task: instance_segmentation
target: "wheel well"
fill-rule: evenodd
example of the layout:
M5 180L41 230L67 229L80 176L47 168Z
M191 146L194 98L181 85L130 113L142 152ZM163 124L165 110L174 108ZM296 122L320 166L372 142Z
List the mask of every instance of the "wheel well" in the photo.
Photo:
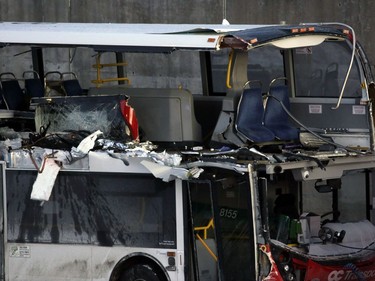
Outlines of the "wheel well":
M169 275L167 273L165 269L161 264L159 261L158 261L153 257L147 254L143 253L134 253L132 254L124 257L117 263L112 272L109 281L119 281L121 276L125 269L129 268L137 264L146 264L150 266L154 269L158 276L161 281L170 281Z

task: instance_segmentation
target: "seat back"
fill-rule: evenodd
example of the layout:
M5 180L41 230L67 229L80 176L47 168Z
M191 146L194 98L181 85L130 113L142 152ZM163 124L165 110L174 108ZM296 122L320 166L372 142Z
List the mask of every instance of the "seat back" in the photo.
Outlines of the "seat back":
M26 94L30 96L29 97L33 98L36 97L43 97L44 95L44 88L42 82L39 78L28 78L30 79L25 79L25 86Z
M269 94L265 109L264 120L264 125L273 132L278 139L283 141L288 140L294 140L298 139L299 135L298 129L290 125L289 116L285 109L290 110L290 105L288 87L287 85L276 85L270 87ZM285 110L283 107L284 104Z
M67 96L79 96L83 94L83 90L74 72L66 72L66 73L62 73L63 80L62 81L62 85L64 89ZM65 76L68 75L72 76L72 78L70 79L64 79L64 75Z
M264 113L263 100L261 88L251 88L244 90L241 96L238 106L235 126L238 132L242 135L248 140L254 142L268 142L274 140L275 136L272 132L263 125L263 117Z
M26 101L24 93L18 81L14 75L13 73L2 73L0 76L0 81L3 93L3 98L5 102L7 109L12 110L26 110Z
M33 71L26 71L23 73L23 77L25 85L25 89L26 93L29 97L30 98L34 98L43 97L44 95L44 87L42 82L37 72ZM28 78L27 74L31 74L33 76L29 77Z
M66 94L62 85L62 73L58 71L51 71L44 74L44 80L45 96L48 97L61 96L65 96Z
M83 91L78 81L79 80L70 79L72 80L64 80L62 83L67 96L79 96L83 94Z

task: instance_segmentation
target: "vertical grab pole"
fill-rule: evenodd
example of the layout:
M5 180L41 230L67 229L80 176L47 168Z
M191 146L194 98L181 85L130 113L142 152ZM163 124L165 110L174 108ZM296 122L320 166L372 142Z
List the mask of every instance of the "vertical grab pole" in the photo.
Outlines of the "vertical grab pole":
M254 245L254 258L255 256L254 263L255 275L257 279L259 275L258 259L259 261L258 249L258 245L257 241L258 241L257 220L258 220L257 215L258 198L256 188L257 184L256 183L256 177L254 177L255 172L254 171L253 167L250 163L248 166L249 179L250 191L251 201L252 207L251 205L253 227Z

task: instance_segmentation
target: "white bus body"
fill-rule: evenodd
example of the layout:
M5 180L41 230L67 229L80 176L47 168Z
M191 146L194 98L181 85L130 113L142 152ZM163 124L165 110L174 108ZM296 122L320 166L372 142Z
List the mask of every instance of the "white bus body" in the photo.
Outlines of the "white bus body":
M372 100L375 88L370 65L351 28L341 23L281 25L89 24L83 23L18 23L2 22L0 26L0 83L1 191L0 280L7 280L184 281L295 280L375 280L375 231L373 212L374 129ZM115 53L116 63L108 57Z

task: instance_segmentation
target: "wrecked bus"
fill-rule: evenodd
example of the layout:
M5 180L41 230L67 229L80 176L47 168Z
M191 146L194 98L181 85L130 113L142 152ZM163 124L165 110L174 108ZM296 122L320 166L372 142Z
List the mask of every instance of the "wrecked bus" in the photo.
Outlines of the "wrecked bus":
M340 23L283 25L206 25L11 23L0 23L1 81L1 190L0 275L2 280L108 280L112 281L225 280L375 280L375 230L372 205L375 160L372 103L374 84L369 62L351 27Z

